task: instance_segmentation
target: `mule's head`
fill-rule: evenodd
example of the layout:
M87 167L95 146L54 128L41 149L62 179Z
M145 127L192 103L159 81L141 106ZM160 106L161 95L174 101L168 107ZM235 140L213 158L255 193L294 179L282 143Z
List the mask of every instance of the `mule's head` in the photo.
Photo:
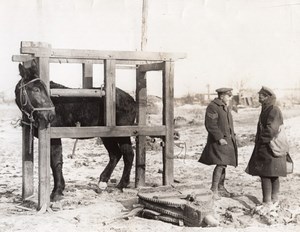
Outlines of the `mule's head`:
M46 86L43 81L39 78L39 74L37 65L34 59L33 61L29 63L19 64L19 70L21 79L16 86L15 91L16 103L19 108L29 121L31 123L38 124L40 128L44 128L48 126L49 123L53 121L55 114L54 106L51 100L47 90Z

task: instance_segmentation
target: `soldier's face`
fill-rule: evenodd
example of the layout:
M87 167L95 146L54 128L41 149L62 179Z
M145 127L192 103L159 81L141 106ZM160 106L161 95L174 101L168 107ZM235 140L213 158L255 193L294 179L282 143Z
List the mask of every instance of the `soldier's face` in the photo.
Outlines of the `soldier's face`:
M270 97L264 94L260 93L259 93L259 102L262 103L266 101L266 100Z
M232 96L227 94L223 95L222 94L221 99L228 105Z

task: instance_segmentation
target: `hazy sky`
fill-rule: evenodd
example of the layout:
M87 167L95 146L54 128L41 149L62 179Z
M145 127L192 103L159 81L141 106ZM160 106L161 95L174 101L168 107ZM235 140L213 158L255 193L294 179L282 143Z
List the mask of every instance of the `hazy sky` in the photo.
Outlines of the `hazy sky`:
M221 86L237 87L237 83L244 81L246 87L259 88L264 85L274 88L289 88L300 87L300 0L149 0L147 51L176 52L185 52L188 58L175 62L175 97L191 93L206 92L206 85L210 85L212 90ZM104 50L140 50L142 0L11 0L0 2L0 76L1 80L0 91L13 96L14 87L19 78L17 64L11 61L11 56L19 53L20 41L41 41L51 43L53 48L70 48ZM81 65L57 64L51 65L50 78L55 81L73 87L81 87ZM135 86L134 80L134 73L129 71L117 71L117 85L126 90L133 90ZM158 94L161 92L161 79L153 75L148 75L148 93ZM99 64L95 69L95 86L99 85L103 82L102 69Z

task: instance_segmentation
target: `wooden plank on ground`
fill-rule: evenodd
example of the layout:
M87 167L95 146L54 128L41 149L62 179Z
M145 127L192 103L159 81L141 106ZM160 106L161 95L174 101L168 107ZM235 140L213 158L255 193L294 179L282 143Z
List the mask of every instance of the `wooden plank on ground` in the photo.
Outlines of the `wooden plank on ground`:
M113 126L109 127L103 126L97 127L51 127L51 138L85 138L102 137L106 137L121 136L119 137L132 136L144 135L153 136L165 136L166 132L166 127L164 126Z

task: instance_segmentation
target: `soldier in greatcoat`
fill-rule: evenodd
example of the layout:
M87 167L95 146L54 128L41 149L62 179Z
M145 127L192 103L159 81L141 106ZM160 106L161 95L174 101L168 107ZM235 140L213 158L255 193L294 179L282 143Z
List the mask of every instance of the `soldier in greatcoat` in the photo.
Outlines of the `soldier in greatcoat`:
M270 147L270 142L278 132L279 128L283 123L282 113L278 106L275 105L276 101L276 96L270 88L266 87L262 87L260 91L258 92L259 96L259 102L261 103L262 107L258 122L254 149L246 170L247 173L254 176L259 176L261 180L262 192L263 198L263 202L262 206L270 207L270 206L278 204L278 200L279 188L280 185L279 180L279 176L284 177L287 175L286 164L286 156L275 157Z
M231 197L235 194L228 192L224 186L227 164L236 167L238 164L238 157L236 140L234 131L233 122L231 111L229 107L229 102L232 95L232 88L220 88L216 90L218 97L213 100L208 106L206 110L205 119L205 127L208 132L207 143L200 157L199 162L208 165L216 165L213 172L211 188L215 199L220 199L220 196Z

